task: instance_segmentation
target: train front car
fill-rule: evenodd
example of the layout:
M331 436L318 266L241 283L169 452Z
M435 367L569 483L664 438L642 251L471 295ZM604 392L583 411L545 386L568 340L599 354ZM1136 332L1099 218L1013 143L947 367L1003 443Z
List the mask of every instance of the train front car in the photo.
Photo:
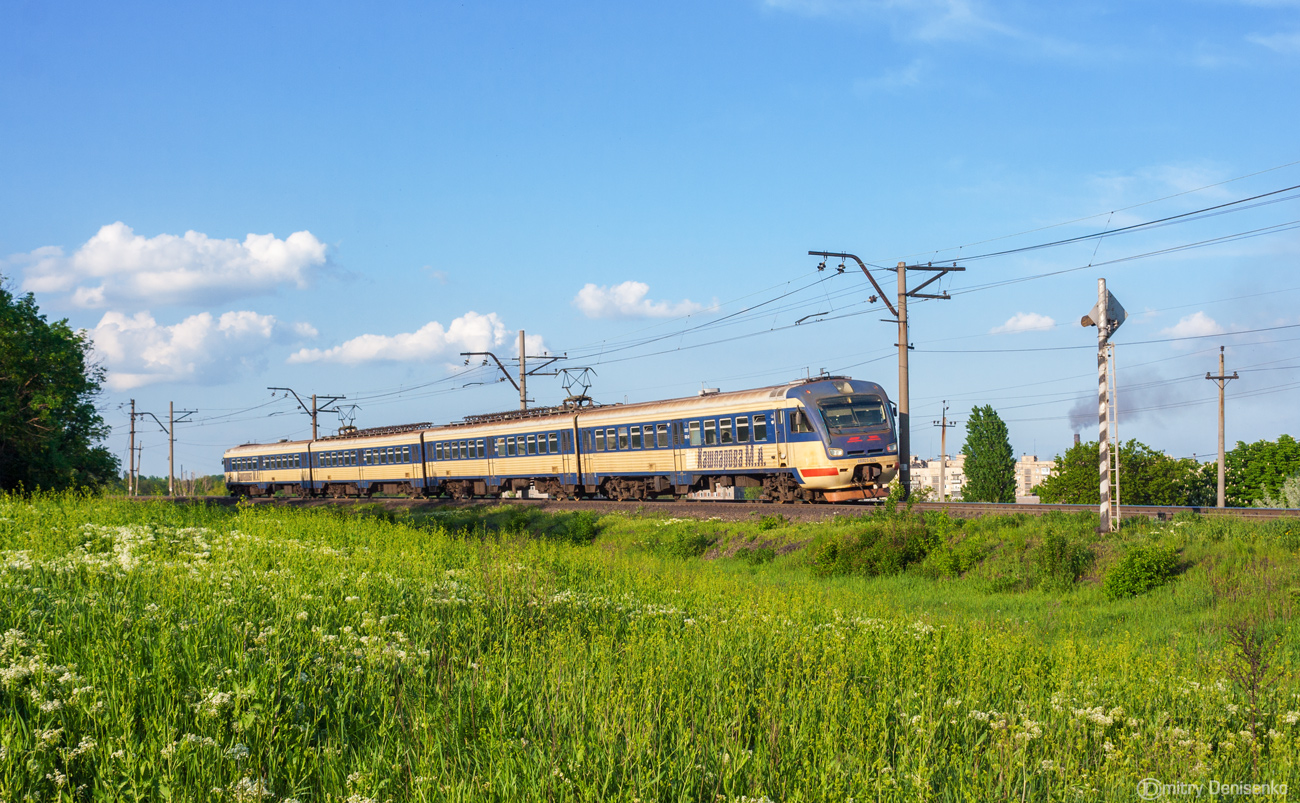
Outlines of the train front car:
M878 498L887 495L887 485L898 473L897 439L892 406L883 388L874 383L840 377L827 377L791 387L786 394L788 407L782 429L788 444L788 459L796 474L794 479L800 490L786 489L783 496L839 502Z

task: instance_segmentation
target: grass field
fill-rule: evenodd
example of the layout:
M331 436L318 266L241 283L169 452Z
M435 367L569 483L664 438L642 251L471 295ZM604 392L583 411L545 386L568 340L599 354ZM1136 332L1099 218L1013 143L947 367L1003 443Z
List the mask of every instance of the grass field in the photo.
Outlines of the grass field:
M386 801L433 800L795 801L800 800L1136 800L1137 782L1218 783L1300 784L1300 642L1290 627L1300 587L1300 522L1254 525L1192 519L1161 525L1132 523L1122 535L1100 540L1085 516L962 522L897 513L831 524L789 524L774 516L744 524L614 516L546 516L511 507L413 518L262 507L227 510L61 496L0 501L0 800ZM1177 559L1168 582L1139 596L1113 598L1106 581L1134 550L1164 548Z

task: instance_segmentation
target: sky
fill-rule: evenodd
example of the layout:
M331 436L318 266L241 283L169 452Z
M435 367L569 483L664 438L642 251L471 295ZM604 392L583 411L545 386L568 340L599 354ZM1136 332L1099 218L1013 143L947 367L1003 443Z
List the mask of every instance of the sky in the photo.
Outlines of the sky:
M1226 346L1228 444L1299 434L1300 362L1300 4L1281 0L1048 4L967 0L723 0L711 3L64 3L0 1L0 272L11 291L33 293L45 314L88 331L107 376L99 407L114 431L107 445L125 461L130 400L165 421L168 405L197 412L177 428L176 469L216 474L225 447L310 435L310 419L272 386L341 397L356 427L435 422L518 407L518 394L494 366L460 352L493 352L509 367L522 328L530 355L567 356L550 367L593 368L590 396L605 404L765 386L824 371L875 381L897 396L897 326L854 261L820 270L809 249L856 253L892 297L898 262L964 266L933 284L948 300L910 300L912 451L935 457L945 399L956 453L972 406L990 404L1007 423L1015 452L1050 457L1096 434L1096 330L1081 327L1102 278L1130 315L1115 335L1121 434L1177 456L1212 457L1217 445L1217 350ZM144 473L166 474L166 436L150 421L138 423ZM534 375L527 386L537 406L563 400L561 377ZM320 416L322 433L341 426L332 412Z

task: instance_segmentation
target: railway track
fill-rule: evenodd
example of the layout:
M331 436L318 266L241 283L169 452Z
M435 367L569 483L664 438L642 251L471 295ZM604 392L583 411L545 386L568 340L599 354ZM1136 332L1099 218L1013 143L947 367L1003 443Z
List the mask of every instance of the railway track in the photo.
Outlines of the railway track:
M601 513L623 513L665 515L681 518L714 518L736 521L777 514L796 521L814 521L843 516L859 515L875 508L873 504L782 504L747 501L657 501L623 502L602 499L581 501L541 499L513 499L457 501L438 499L376 497L369 499L292 498L247 500L250 504L305 508L375 504L394 511L428 512L469 508L489 504L521 505L549 512L570 512L584 510ZM1092 505L977 503L958 502L923 502L914 504L914 509L922 511L945 511L956 518L977 518L985 516L1019 514L1039 516L1053 512L1074 513L1097 513L1097 507ZM1290 518L1300 519L1300 509L1234 508L1147 506L1122 506L1123 518L1144 517L1157 520L1172 520L1178 513L1256 521ZM228 497L176 497L175 502L234 506L238 500ZM158 498L136 497L140 502Z

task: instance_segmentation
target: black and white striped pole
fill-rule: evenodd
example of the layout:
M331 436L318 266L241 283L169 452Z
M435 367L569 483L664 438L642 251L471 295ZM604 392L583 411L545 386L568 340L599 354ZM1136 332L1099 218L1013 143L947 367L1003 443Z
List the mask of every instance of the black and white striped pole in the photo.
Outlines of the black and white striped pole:
M1112 528L1112 508L1111 499L1112 469L1110 455L1110 434L1109 361L1107 355L1107 347L1109 338L1125 320L1127 313L1107 288L1105 279L1101 277L1098 281L1098 299L1096 305L1081 320L1081 326L1098 326L1098 352L1097 357L1098 379L1099 453L1099 498L1100 532L1110 532Z

